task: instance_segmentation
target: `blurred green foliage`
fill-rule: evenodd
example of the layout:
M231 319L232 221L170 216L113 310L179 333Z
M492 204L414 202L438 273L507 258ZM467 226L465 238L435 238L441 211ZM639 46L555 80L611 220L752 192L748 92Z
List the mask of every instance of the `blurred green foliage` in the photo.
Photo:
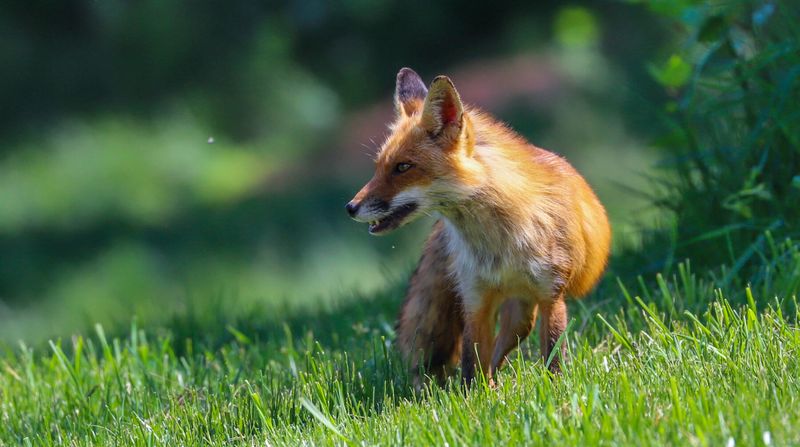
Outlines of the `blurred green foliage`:
M598 26L595 18L590 11L585 8L575 7L570 7L562 10L556 17L554 25L554 36L557 42L568 47L583 47L595 44L599 38Z
M765 251L771 250L763 233L769 229L772 239L798 236L800 190L792 186L800 171L800 35L798 31L800 8L796 2L738 0L722 3L691 2L681 5L656 2L650 4L656 11L676 17L686 31L679 53L671 55L663 68L652 69L654 77L672 93L667 106L668 132L657 142L666 155L656 178L654 202L670 212L666 231L654 238L654 245L644 252L657 253L660 261L687 258L703 268L726 264L731 269L725 277L730 278L741 269L751 270L758 267ZM663 263L650 264L655 269L663 269ZM669 247L665 254L657 246Z
M145 126L135 122L120 120L101 120L88 125L71 125L55 131L34 149L23 148L10 154L0 168L0 188L9 195L0 211L0 231L7 233L19 232L31 228L80 228L105 217L116 218L136 224L157 224L168 220L192 204L214 205L238 200L254 188L276 163L277 153L261 154L240 145L215 142L214 146L197 124L185 119L172 117L155 125Z
M594 184L614 218L620 241L627 239L632 215L640 216L644 201L630 199L615 183L647 189L644 178L619 174L644 170L655 158L643 142L659 132L652 119L658 112L649 99L663 95L640 62L659 52L667 35L659 20L643 8L621 3L578 2L573 4L496 2L490 7L451 0L441 2L287 1L193 2L190 6L176 0L26 2L13 0L0 4L0 134L0 339L27 337L44 338L98 322L127 324L132 314L146 321L160 321L207 298L259 302L285 310L316 306L335 297L368 294L402 280L417 256L430 220L377 240L347 219L341 207L372 173L350 153L369 155L385 131L381 124L356 127L357 118L390 103L395 73L401 66L412 66L428 79L441 72L489 83L497 73L515 75L524 92L500 101L508 85L491 86L495 93L485 99L494 112L536 143L565 154ZM520 60L534 63L533 72L516 72Z

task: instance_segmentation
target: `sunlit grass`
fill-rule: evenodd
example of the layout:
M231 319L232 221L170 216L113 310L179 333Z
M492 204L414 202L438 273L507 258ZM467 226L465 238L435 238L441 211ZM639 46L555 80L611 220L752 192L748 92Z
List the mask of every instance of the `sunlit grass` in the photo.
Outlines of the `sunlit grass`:
M800 442L800 397L800 334L795 296L774 295L797 281L797 246L788 242L772 258L783 266L749 288L716 289L714 279L696 277L685 264L672 276L656 278L654 289L633 285L606 287L590 300L573 305L573 329L568 339L571 362L562 375L553 378L536 358L536 351L528 342L501 373L499 389L490 390L481 382L466 395L457 384L413 393L402 364L390 348L392 318L401 290L395 287L382 296L274 318L274 313L256 308L229 309L224 302L186 314L165 325L145 329L133 324L127 332L114 337L98 325L93 332L35 347L7 348L0 358L0 444L145 445L315 445L546 444L591 445L608 443L630 445L788 445Z

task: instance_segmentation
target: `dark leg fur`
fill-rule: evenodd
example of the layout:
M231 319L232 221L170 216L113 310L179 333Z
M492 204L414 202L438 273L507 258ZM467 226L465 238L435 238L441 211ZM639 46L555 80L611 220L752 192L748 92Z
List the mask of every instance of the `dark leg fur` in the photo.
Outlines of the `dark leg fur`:
M433 376L441 383L447 378L460 354L461 340L464 324L460 300L447 270L448 261L445 249L445 242L441 223L437 222L431 235L428 240L417 268L411 279L405 301L400 312L397 325L397 346L408 363L416 385L421 386L420 369Z

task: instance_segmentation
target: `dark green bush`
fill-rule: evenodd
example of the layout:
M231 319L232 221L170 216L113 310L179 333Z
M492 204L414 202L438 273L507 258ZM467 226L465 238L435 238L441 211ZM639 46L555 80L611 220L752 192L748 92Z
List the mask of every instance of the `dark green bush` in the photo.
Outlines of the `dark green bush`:
M713 267L727 263L729 275L752 268L758 254L767 248L765 231L769 229L776 239L797 235L800 216L800 39L800 5L792 1L745 0L715 4L695 2L650 2L649 6L660 14L671 17L686 30L687 37L678 54L672 54L664 65L651 67L651 72L673 98L667 105L668 133L656 143L667 154L654 178L654 200L661 208L669 211L666 224L645 243L645 253L650 253L650 268L659 269L676 259L691 258L696 268Z

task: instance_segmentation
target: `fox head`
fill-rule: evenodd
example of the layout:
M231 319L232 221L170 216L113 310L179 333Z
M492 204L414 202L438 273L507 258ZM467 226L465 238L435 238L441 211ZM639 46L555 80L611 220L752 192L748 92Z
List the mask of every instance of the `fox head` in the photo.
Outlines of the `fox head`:
M470 195L479 166L472 158L473 147L471 123L452 81L447 76L438 76L427 89L418 74L408 68L402 68L397 75L395 96L396 120L390 127L391 133L377 153L375 174L345 207L353 220L369 223L369 232L374 235L385 234L425 214L455 206Z

